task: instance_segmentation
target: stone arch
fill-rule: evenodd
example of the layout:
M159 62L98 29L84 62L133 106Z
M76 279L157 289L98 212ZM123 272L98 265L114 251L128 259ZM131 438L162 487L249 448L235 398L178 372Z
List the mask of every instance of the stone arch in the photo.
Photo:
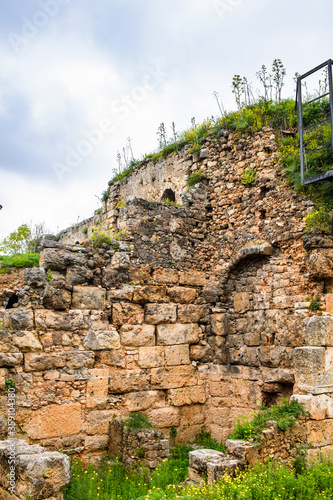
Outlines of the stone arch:
M167 199L171 202L175 202L176 200L175 193L172 189L168 188L163 193L162 198L161 196L161 201L166 201Z

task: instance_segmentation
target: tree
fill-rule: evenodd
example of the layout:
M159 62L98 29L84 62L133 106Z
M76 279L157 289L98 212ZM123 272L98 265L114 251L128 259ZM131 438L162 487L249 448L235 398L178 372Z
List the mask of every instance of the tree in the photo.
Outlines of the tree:
M31 232L27 224L21 224L17 230L12 232L7 238L4 238L0 244L0 251L6 254L13 254L24 253L29 251L29 245L31 241Z
M275 98L276 102L280 103L281 101L281 93L283 85L284 85L283 80L286 74L286 69L283 65L282 61L279 59L275 59L273 62L272 66L273 78L275 85Z

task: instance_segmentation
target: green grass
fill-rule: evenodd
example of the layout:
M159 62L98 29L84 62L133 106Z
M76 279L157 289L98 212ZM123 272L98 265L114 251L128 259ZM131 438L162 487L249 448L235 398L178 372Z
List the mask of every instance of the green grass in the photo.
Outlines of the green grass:
M0 256L0 272L5 272L12 268L24 268L39 267L39 261L40 255L37 253L25 253L23 254L19 254L7 256Z
M188 187L191 187L198 183L202 181L206 178L204 172L200 171L196 171L191 174L188 179L187 182Z
M253 439L258 442L260 442L261 433L265 426L266 421L272 420L276 421L279 429L284 431L288 429L292 429L296 424L297 419L308 414L297 400L288 401L285 397L280 405L274 405L268 408L263 406L258 412L254 412L254 416L251 420L246 416L236 420L236 427L230 435L229 438L234 439L246 440Z
M128 420L126 420L125 425L127 428L136 430L145 429L152 429L154 428L153 424L149 421L147 415L144 414L140 412L135 412L137 413L131 413L129 416Z

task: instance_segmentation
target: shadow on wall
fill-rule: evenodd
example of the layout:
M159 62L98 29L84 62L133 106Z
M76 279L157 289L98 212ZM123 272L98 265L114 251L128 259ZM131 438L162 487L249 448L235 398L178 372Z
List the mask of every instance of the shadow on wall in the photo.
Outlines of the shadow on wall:
M161 200L163 202L167 200L169 200L171 202L175 202L176 200L174 191L171 189L166 189L163 194Z

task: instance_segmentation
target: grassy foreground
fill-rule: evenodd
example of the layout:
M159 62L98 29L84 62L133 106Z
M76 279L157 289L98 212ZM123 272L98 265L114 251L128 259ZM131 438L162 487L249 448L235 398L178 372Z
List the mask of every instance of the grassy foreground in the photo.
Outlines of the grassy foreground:
M6 272L11 268L30 268L35 266L39 267L39 261L40 255L37 253L20 253L22 254L10 255L8 256L0 255L0 273Z

